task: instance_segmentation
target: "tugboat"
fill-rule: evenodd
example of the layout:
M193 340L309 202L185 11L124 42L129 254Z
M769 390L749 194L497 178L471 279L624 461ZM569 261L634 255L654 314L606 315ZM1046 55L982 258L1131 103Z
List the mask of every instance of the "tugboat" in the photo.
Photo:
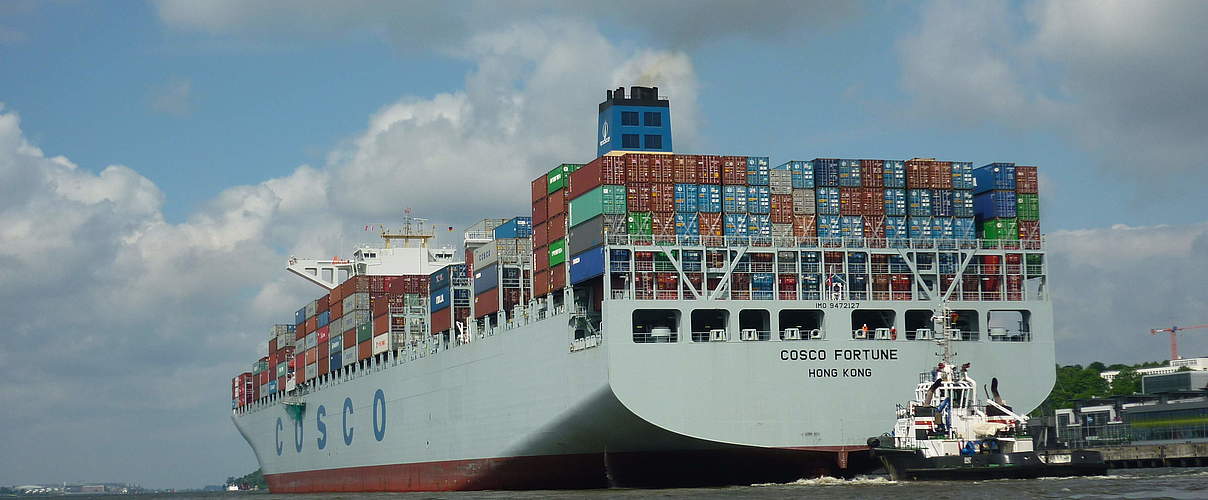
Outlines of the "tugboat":
M1034 450L1032 438L1027 434L1027 417L1015 413L999 396L997 377L991 380L990 393L984 403L978 400L976 382L970 375L971 364L955 365L948 335L952 312L942 303L934 309L935 342L941 347L939 364L931 370L920 374L914 397L907 405L897 405L897 419L892 433L868 439L870 451L880 459L893 480L973 480L1102 475L1108 468L1099 451L1075 450L1041 454Z

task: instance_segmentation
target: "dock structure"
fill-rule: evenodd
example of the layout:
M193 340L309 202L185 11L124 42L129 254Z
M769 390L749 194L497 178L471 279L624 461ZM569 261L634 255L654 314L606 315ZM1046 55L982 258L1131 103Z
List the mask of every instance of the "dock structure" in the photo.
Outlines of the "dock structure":
M1104 459L1111 468L1147 468L1170 467L1199 467L1208 466L1208 441L1198 443L1177 443L1121 446L1110 446L1090 449L1102 453Z

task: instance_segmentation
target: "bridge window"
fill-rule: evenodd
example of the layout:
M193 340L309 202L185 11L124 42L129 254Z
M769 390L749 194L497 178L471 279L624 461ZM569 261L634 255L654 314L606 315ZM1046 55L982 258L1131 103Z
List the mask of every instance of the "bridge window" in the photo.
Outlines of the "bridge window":
M639 126L639 112L624 111L621 113L622 123L623 126Z
M988 314L987 325L988 335L991 341L1030 341L1030 311L1024 310L991 310Z
M779 311L780 340L802 340L822 338L823 310L801 310L788 309Z
M728 331L728 311L719 309L703 309L699 310L693 310L691 314L691 337L693 342L707 342L711 340L711 332L718 329Z
M858 309L853 311L852 316L852 338L874 339L878 338L878 329L882 329L881 336L885 338L886 334L885 330L892 330L895 326L895 311L889 310ZM890 333L888 335L892 336L894 334Z
M770 315L767 310L757 309L740 310L739 319L740 336L741 340L770 340L771 336Z
M666 343L677 342L678 336L679 317L680 313L678 310L664 309L652 309L650 310L635 310L632 315L632 322L633 342L638 343Z

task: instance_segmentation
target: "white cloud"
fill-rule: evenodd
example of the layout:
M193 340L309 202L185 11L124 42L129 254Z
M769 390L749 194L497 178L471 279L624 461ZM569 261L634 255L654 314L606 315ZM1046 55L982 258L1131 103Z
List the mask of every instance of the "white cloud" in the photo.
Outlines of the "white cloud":
M455 52L476 64L463 89L430 97L403 97L368 118L365 129L335 150L322 167L301 166L285 177L227 189L181 223L168 223L161 214L164 196L152 182L131 168L114 164L95 172L42 152L25 138L17 113L0 111L0 244L0 317L5 317L6 334L0 342L0 406L0 427L29 429L6 444L14 449L89 450L65 460L56 452L0 456L0 483L61 480L61 470L94 479L126 478L152 486L197 485L253 468L253 458L227 420L228 378L245 369L263 352L268 325L292 318L292 311L320 290L282 271L287 254L325 256L346 251L368 234L345 229L396 219L405 205L443 225L462 226L476 218L526 213L529 180L560 162L591 159L596 107L606 89L630 83L631 73L675 96L677 140L691 145L696 83L690 60L679 52L620 50L587 24L556 20L534 22L474 36ZM144 465L133 478L125 458L134 451ZM156 447L145 439L177 445Z
M1208 144L1198 130L1208 118L1208 109L1201 105L1208 97L1208 64L1201 55L1208 51L1208 40L1192 20L1208 16L1208 4L1201 2L1165 1L1140 2L1108 1L1031 2L1021 5L1004 1L971 3L938 0L923 6L920 25L899 42L903 89L911 95L918 110L937 116L953 116L972 123L991 122L1022 130L1037 130L1068 138L1094 156L1104 173L1140 184L1144 194L1187 195L1208 178Z
M1147 333L1151 328L1208 323L1208 248L1208 226L1207 222L1193 225L1134 227L1121 225L1095 230L1059 231L1048 235L1049 272L1054 299L1058 361L1085 363L1097 360L1109 363L1163 360L1169 355L1166 338L1154 338ZM1187 334L1181 341L1184 356L1208 356L1208 336Z

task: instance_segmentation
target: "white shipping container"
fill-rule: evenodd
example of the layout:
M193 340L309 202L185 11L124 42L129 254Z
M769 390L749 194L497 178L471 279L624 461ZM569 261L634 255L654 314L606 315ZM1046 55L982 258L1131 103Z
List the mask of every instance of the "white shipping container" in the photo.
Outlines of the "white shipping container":
M789 170L771 170L769 173L769 180L770 190L772 194L792 194L792 172Z
M311 302L306 305L306 314L308 319L317 315L317 300Z
M318 368L317 363L311 363L306 365L304 379L309 380L316 378L318 373Z
M373 337L372 348L372 353L373 355L384 353L390 349L390 333L383 334Z
M346 366L354 364L358 361L358 351L357 346L354 345L353 347L343 350L341 360L345 367Z
M793 211L794 215L811 215L816 213L815 190L806 188L792 189L793 203Z
M292 391L296 389L296 381L294 377L290 377L286 382L286 390L287 392Z
M308 350L317 346L317 332L313 332L308 334L305 338L304 350Z
M350 312L357 310L368 310L370 307L370 296L368 292L351 293L348 297L345 297L342 303L345 316Z

